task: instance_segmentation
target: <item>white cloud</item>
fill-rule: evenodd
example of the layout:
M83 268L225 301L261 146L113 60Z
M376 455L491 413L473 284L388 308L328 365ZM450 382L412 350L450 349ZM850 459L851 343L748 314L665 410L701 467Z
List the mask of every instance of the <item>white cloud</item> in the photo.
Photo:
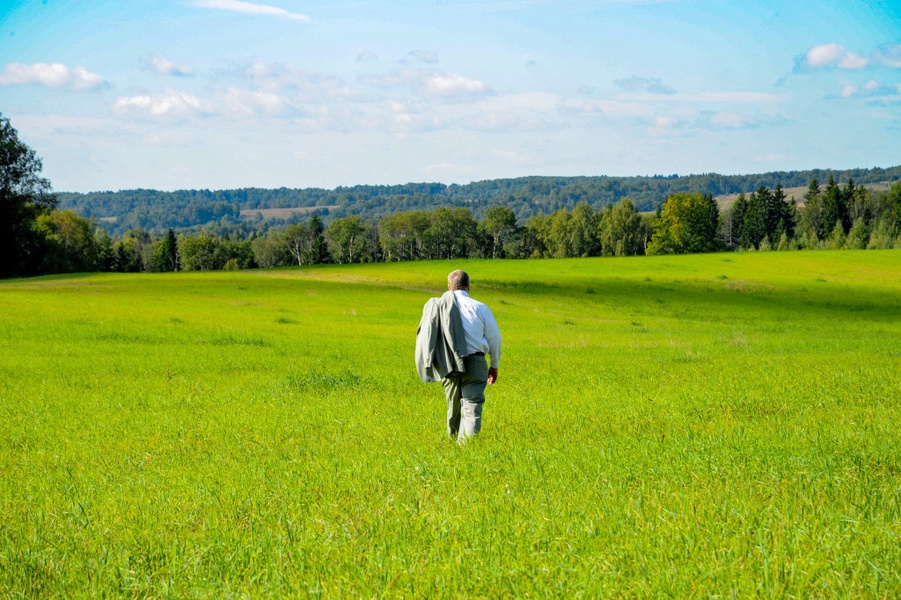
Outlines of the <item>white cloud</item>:
M155 55L146 63L149 69L157 73L166 75L183 76L190 76L193 71L189 66L177 64L159 55Z
M311 21L309 17L302 14L290 12L284 9L272 6L251 3L238 0L194 0L193 6L200 8L207 8L252 15L272 16L305 22Z
M385 75L375 76L368 75L361 77L361 81L368 85L385 88L408 86L421 93L435 97L457 98L465 96L478 96L486 93L490 90L484 82L459 75L419 69L404 68L395 70Z
M61 63L36 63L28 65L19 63L8 63L0 75L0 85L29 84L35 83L52 88L79 90L85 90L105 85L104 79L99 75L90 72L83 67L79 66L72 69Z
M466 78L462 76L453 74L438 74L436 73L427 78L424 83L424 88L427 93L440 96L448 96L466 94L478 94L486 91L487 87L482 81Z
M437 129L443 126L442 120L432 111L428 107L420 105L413 105L390 100L388 104L390 109L391 117L391 127L395 135L403 138L409 131L424 131Z
M284 114L292 110L291 104L283 96L267 92L258 92L235 88L229 88L223 95L223 101L227 112L239 115L258 115L275 116Z
M835 43L829 43L816 46L807 51L798 61L796 69L801 70L811 70L832 67L847 70L856 70L864 68L870 64L870 60L856 53L847 51L842 45Z
M211 112L211 107L206 103L202 101L195 96L181 92L170 91L164 94L150 95L141 95L129 97L120 97L113 103L113 111L121 115L144 115L156 118L167 117L182 118Z
M858 54L848 51L838 64L838 68L849 70L856 70L864 68L869 65L869 59L866 58Z

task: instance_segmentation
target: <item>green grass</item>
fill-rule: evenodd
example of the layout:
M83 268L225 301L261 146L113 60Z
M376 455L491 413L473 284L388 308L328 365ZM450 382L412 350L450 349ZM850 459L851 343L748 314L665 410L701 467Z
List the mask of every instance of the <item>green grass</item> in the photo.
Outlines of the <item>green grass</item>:
M0 596L509 596L753 596L898 597L901 591L901 253L896 251L723 254L679 257L358 265L272 271L51 277L0 283ZM447 272L461 266L473 276L473 296L491 305L505 335L500 381L488 390L483 433L462 448L445 437L442 388L420 383L412 361L415 333L424 300L441 292Z

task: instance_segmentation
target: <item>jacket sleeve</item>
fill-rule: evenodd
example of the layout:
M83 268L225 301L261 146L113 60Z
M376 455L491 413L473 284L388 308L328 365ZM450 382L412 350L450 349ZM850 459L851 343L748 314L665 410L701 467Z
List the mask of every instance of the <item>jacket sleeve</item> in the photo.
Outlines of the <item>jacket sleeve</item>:
M417 333L415 351L415 359L417 371L421 380L426 383L434 382L439 380L433 367L433 359L440 330L438 319L438 312L433 300L428 300L423 309L423 313Z

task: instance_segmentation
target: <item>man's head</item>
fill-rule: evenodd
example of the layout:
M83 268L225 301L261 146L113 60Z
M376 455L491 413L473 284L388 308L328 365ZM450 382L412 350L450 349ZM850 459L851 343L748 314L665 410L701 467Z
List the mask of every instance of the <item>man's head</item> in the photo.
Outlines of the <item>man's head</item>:
M470 287L470 280L468 275L465 271L459 270L455 270L448 275L448 291L462 290L469 291Z

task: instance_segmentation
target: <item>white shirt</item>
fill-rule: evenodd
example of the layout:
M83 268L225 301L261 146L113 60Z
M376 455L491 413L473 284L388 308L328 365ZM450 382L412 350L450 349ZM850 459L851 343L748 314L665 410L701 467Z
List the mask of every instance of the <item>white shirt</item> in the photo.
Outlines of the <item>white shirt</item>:
M499 364L501 352L501 335L495 319L490 309L484 304L471 298L468 292L463 290L455 290L454 292L458 307L461 315L467 348L469 354L480 352L490 354L490 366L495 369L499 368Z

